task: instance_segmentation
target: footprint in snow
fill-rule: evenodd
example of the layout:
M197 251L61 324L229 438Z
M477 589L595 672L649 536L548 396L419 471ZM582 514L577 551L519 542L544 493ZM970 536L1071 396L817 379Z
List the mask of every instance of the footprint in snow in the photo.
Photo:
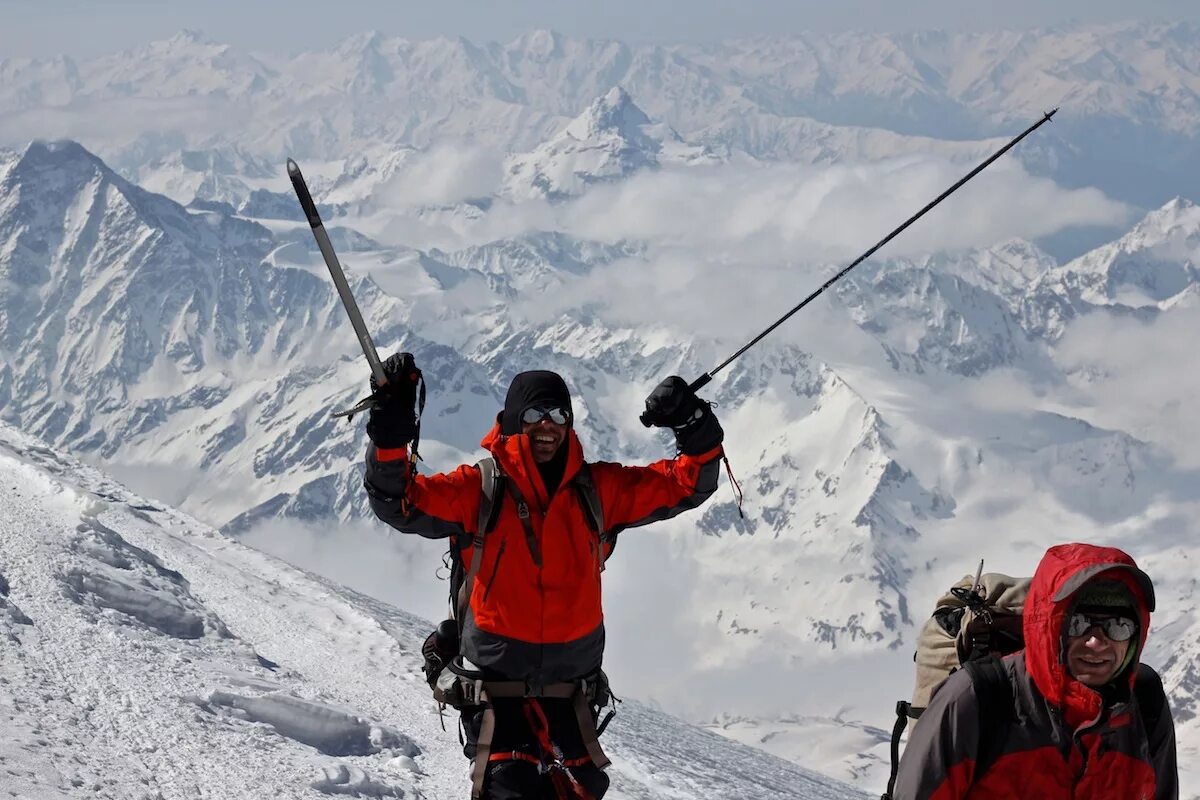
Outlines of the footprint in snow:
M323 776L311 784L314 789L325 794L380 798L404 798L410 796L409 791L402 786L386 784L375 779L367 772L359 767L339 763L323 768ZM417 796L414 791L413 797Z
M408 736L392 728L364 718L352 711L278 692L255 696L242 695L218 690L212 692L206 700L200 701L201 707L230 710L245 720L269 725L280 735L314 748L326 755L338 757L372 755L387 751L396 756L416 757L422 751Z

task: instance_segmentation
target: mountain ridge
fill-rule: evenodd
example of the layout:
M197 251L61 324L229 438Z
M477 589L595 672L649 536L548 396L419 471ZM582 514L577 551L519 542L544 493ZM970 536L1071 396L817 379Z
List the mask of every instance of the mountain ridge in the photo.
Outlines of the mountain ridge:
M259 56L186 37L107 56L27 69L0 69L0 96L21 100L0 128L0 144L16 144L37 130L37 114L52 109L62 117L64 134L81 137L115 164L131 151L156 157L228 143L227 122L237 123L239 143L274 161L286 155L322 160L350 156L373 140L423 147L440 140L467 139L509 153L534 148L614 84L626 87L644 110L695 143L741 151L763 160L851 158L937 146L966 158L1058 105L1057 126L1019 156L1034 170L1072 186L1097 184L1113 195L1149 208L1163 203L1163 193L1186 193L1200 170L1194 141L1200 133L1200 70L1189 45L1200 36L1194 26L1133 23L968 34L833 34L684 45L633 45L535 32L505 44L477 45L464 39L414 41L375 33L291 57ZM389 111L398 103L412 111L400 118ZM106 125L93 119L104 108ZM309 113L297 119L297 103Z

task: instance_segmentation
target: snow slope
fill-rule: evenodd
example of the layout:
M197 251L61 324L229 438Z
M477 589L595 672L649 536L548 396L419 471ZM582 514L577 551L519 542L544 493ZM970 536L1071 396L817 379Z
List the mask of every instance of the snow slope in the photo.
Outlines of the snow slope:
M453 731L443 732L420 670L419 646L431 624L243 547L188 516L130 493L112 480L6 425L0 425L0 632L0 715L6 735L0 745L0 792L32 800L56 798L317 797L335 795L449 799L463 796L466 769ZM729 797L846 800L862 796L841 784L693 727L630 700L625 703L604 739L614 759L612 799Z

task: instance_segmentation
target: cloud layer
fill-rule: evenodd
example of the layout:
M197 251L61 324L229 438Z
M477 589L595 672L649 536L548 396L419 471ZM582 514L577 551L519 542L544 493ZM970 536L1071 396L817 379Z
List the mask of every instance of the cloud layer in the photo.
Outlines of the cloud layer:
M439 144L413 155L392 178L380 186L376 193L375 202L385 207L400 208L450 204L490 195L499 184L501 167L499 156L487 149L470 145Z
M645 244L645 256L595 268L581 281L570 281L564 289L518 298L518 309L535 320L551 318L569 309L587 307L609 323L632 326L653 319L672 324L692 324L699 308L720 308L731 302L768 313L783 312L841 267L855 259L962 176L968 167L937 158L907 158L854 165L812 166L735 161L712 167L669 168L638 173L619 183L597 185L582 196L563 203L497 201L486 212L448 222L444 215L413 220L410 200L426 195L447 203L483 193L499 173L483 152L441 148L398 176L376 202L394 222L373 221L374 231L396 244L451 249L548 231L609 243L634 242ZM1123 225L1130 221L1131 209L1093 189L1064 189L1050 180L1030 175L1017 161L999 161L879 251L880 258L987 247L1014 238L1034 240L1074 228ZM402 194L406 197L403 207L389 199ZM727 332L739 336L743 329L734 324Z
M965 165L934 157L908 157L860 164L813 166L737 159L717 166L673 167L638 173L621 182L596 185L582 196L555 206L545 202L497 203L485 218L462 228L464 246L540 230L557 230L581 237L610 242L631 239L727 256L732 254L747 262L845 260L861 253L968 172ZM984 246L1012 238L1036 239L1075 226L1118 225L1129 222L1130 210L1094 188L1065 189L1046 178L1031 176L1017 161L1001 159L889 246L886 255L904 255ZM379 193L377 206L398 210L419 203L450 203L484 195L497 188L501 169L495 155L481 149L443 146L422 153Z
M1196 424L1195 398L1200 395L1200 373L1193 369L1178 369L1173 366L1196 363L1195 335L1200 328L1200 307L1173 308L1149 322L1097 312L1071 324L1056 351L1059 364L1072 375L1072 382L1096 404L1081 410L1098 424L1126 431L1166 449L1186 468L1200 469L1200 425Z

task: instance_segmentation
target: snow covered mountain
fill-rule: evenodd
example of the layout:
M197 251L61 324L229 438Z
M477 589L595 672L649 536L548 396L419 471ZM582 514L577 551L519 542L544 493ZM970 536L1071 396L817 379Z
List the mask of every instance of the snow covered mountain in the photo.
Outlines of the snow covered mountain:
M673 163L691 165L719 162L719 157L706 147L686 144L668 125L652 122L622 87L615 87L596 100L556 136L540 146L532 153L510 157L506 166L505 189L516 198L545 197L552 200L580 194L594 182L620 180L639 170Z
M730 458L748 493L741 512L727 487L696 514L662 526L657 536L627 536L611 570L612 659L658 703L804 763L814 733L834 725L851 752L824 753L814 766L878 790L885 757L877 736L910 677L908 653L928 602L982 556L1011 572L1028 572L1044 547L1070 536L1127 546L1162 579L1163 627L1178 649L1155 648L1176 705L1184 753L1194 753L1199 694L1190 654L1200 653L1200 618L1184 566L1195 554L1178 533L1197 505L1193 471L1171 450L1171 431L1120 428L1095 369L1066 358L1073 322L1113 310L1142 324L1187 314L1196 289L1193 251L1200 223L1190 203L1173 200L1114 243L1063 266L1024 241L978 251L867 263L833 293L837 301L747 353L709 387L729 437ZM367 515L360 483L361 429L325 416L362 393L364 371L334 294L302 227L264 226L220 212L191 210L131 185L77 145L36 143L0 161L0 416L54 442L97 459L230 532L249 535L265 521L296 520L327 527ZM382 350L411 349L432 387L421 447L432 470L470 460L513 372L534 366L560 370L576 388L579 433L592 456L637 461L661 457L667 447L631 424L643 393L665 374L698 375L738 342L742 332L697 334L684 317L628 317L629 281L663 263L655 242L603 243L549 229L450 251L389 250L347 228L338 238L361 306ZM1007 376L1030 383L1030 400L995 389ZM668 630L648 631L645 609L666 607ZM768 702L743 680L749 670L776 688ZM764 282L768 301L777 290L766 270L748 284ZM10 604L37 619L19 595Z
M1095 308L1105 308L1148 316L1194 296L1200 270L1200 209L1188 199L1176 198L1161 208L1150 213L1129 232L1118 240L1072 261L1059 272L1045 276L1038 289L1056 295L1076 313Z
M428 255L440 262L484 275L491 290L501 295L514 298L523 293L561 286L575 276L585 275L595 267L602 267L622 258L636 258L643 248L631 243L609 244L578 239L555 232L544 232L479 245L448 253L433 249Z
M866 265L836 290L857 323L864 329L878 336L894 367L920 370L932 365L966 376L979 375L998 367L1016 365L1033 368L1046 358L1024 323L1021 304L1039 305L1029 297L1029 283L1058 267L1050 257L1026 242L1010 242L995 248L954 257L929 257L920 262L896 261L881 265Z
M345 159L380 142L425 147L434 142L468 139L505 152L525 152L546 140L595 98L622 85L648 114L692 141L742 151L765 160L852 160L935 150L966 158L980 151L982 141L1009 134L1051 107L1063 106L1055 130L1020 156L1033 167L1073 186L1098 185L1113 195L1149 208L1172 194L1187 194L1200 168L1195 139L1200 132L1200 77L1194 25L1144 23L981 33L831 34L684 45L631 46L617 41L577 40L547 31L534 31L506 44L476 44L460 38L414 41L367 32L330 48L286 57L244 53L190 31L140 48L79 62L64 57L0 60L0 145L19 146L31 138L77 138L115 164L176 158L179 152L235 145L261 158Z
M0 174L0 286L0 349L6 354L0 369L0 397L6 418L38 419L33 427L83 451L110 454L132 448L165 462L183 427L196 433L203 461L211 467L246 438L247 426L272 405L262 391L269 385L276 400L309 380L281 372L310 362L309 372L323 373L336 366L323 358L338 355L321 337L346 325L329 282L303 268L273 268L267 256L277 243L264 227L217 212L193 212L127 183L75 143L33 143ZM358 293L377 330L386 331L394 302L368 283L359 282ZM248 457L245 467L264 476L273 473L277 449L293 438L281 435L274 445ZM316 411L288 421L317 435L330 426L322 410L331 400L316 400ZM190 495L223 497L233 486L202 482Z
M245 548L180 512L139 497L95 471L0 423L0 474L3 478L0 549L0 719L4 722L2 792L22 798L237 797L398 797L433 800L462 797L467 774L456 736L443 730L420 669L420 647L431 623ZM726 796L755 799L851 800L863 794L628 700L604 738L615 762L610 797L622 800Z
M127 154L125 165L117 163L113 164L118 172L123 172L135 183L150 191L164 195L185 205L195 200L226 203L235 207L245 200L252 190L275 176L266 163L236 147L222 147L205 151L182 150L145 162L141 154L134 152Z

